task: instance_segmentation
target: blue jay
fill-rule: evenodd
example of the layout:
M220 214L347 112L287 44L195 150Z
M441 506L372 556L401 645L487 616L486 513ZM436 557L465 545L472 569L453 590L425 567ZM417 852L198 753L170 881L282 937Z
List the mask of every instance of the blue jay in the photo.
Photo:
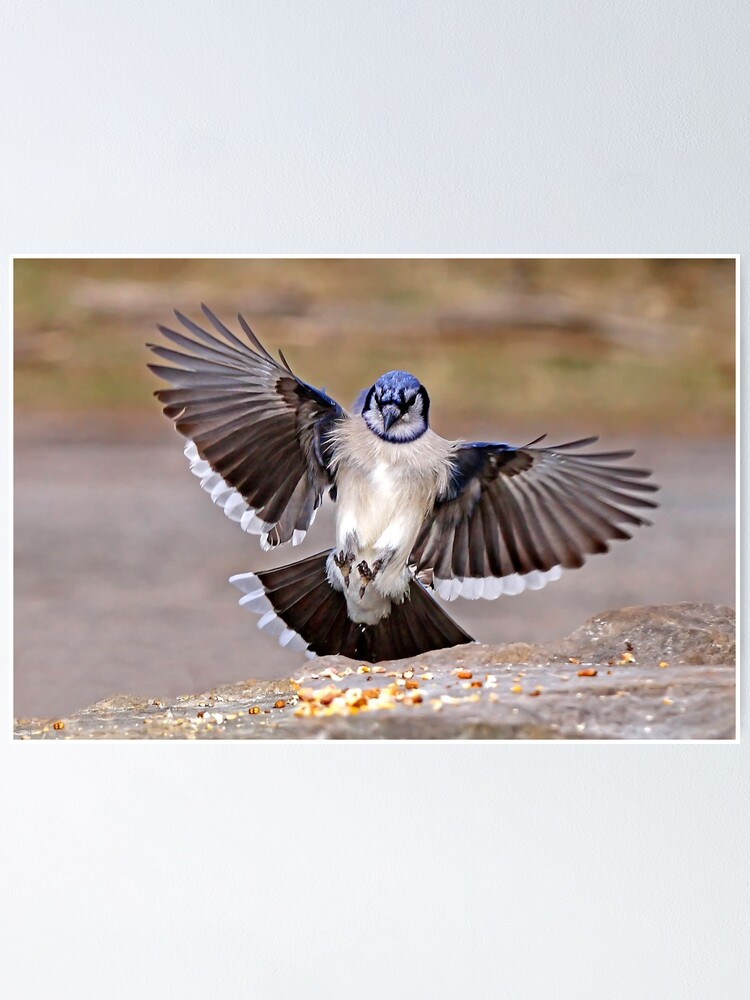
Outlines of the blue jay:
M626 528L650 523L629 509L655 508L648 471L620 465L633 451L581 453L596 437L540 448L544 436L520 448L502 443L449 441L429 428L430 399L424 386L407 371L390 371L378 378L348 413L327 394L296 377L281 351L277 362L264 348L241 316L237 318L247 340L241 339L204 306L203 311L215 334L177 312L177 319L191 336L159 325L160 332L178 348L148 344L155 355L177 367L148 366L171 386L155 393L186 442L185 456L213 502L267 549L289 542L296 547L310 528L326 490L336 504L335 547L273 570L235 575L229 581L243 593L240 604L261 616L257 626L277 636L281 646L315 655L334 654L375 662L474 641L440 607L428 590L449 602L458 597L490 599L540 588L559 578L563 569L580 567L587 555L607 552L610 540L631 538Z

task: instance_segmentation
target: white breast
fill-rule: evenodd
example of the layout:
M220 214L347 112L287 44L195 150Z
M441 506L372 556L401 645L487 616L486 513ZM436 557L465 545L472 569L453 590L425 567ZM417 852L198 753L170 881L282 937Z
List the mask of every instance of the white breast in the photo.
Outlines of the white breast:
M422 484L421 497L415 496L416 491L402 471L381 460L368 469L357 466L342 468L337 478L337 543L343 548L348 535L356 535L360 552L369 551L386 544L393 548L399 548L408 543L420 528L424 515L424 506L429 490L426 484ZM384 534L388 539L382 541Z
M373 489L381 491L387 495L392 495L397 489L397 478L393 466L383 459L376 463L372 471L371 480L371 485Z
M334 433L334 469L337 493L336 516L336 554L342 552L352 560L349 578L345 578L332 556L327 564L331 584L345 593L349 617L356 622L374 623L390 613L393 601L401 602L409 588L410 575L407 564L416 539L438 491L447 484L448 457L454 445L428 431L415 442L396 444L383 441L371 432L360 416L341 423ZM377 571L368 583L358 569L361 561Z
M443 486L446 475L446 461L451 449L451 444L429 431L413 443L394 444L383 441L372 433L360 417L345 423L336 443L337 523L337 545L344 548L348 536L355 534L361 551L376 559L386 549L395 550L402 569L405 564L426 516L433 505L437 490Z

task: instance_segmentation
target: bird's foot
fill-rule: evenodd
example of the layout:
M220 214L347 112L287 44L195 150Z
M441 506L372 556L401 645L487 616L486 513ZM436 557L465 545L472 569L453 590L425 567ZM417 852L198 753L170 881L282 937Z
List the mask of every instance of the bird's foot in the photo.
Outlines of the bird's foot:
M357 569L363 582L360 587L359 594L360 599L364 596L367 586L374 580L384 563L384 559L378 559L371 566L364 560L358 564Z
M345 587L348 588L351 570L354 560L354 556L353 552L345 552L342 550L338 553L334 553L333 560L341 574Z

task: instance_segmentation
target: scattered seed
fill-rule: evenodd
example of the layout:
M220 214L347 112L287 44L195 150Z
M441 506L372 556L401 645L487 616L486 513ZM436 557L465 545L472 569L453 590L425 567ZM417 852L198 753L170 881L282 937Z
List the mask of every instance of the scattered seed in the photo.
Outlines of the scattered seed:
M286 705L286 701L281 699L278 699L274 704L274 708L279 709L283 709Z
M511 687L511 693L518 694L522 693L522 688L520 685L516 684Z
M658 667L663 669L667 667L668 666L668 662L664 660L660 660L658 664Z
M261 710L259 706L253 706L248 709L248 714L259 714Z
M576 657L568 657L568 662L572 664L580 664L580 659Z
M464 680L468 680L472 678L473 675L472 672L464 670L455 671L457 678Z
M590 677L597 676L598 672L596 668L583 668L577 672L579 677Z
M65 728L65 723L62 721L56 721L53 725L53 729L56 730L61 730Z

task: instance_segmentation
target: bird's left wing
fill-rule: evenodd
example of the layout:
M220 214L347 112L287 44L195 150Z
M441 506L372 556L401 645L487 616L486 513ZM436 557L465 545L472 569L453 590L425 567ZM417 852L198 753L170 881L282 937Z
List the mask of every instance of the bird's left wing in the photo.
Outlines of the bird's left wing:
M247 531L259 535L264 549L290 541L295 545L301 542L315 515L324 489L332 484L326 449L326 435L334 423L347 417L341 407L324 393L298 379L280 354L281 364L267 353L242 317L238 317L248 343L238 338L203 305L203 313L218 333L210 333L179 313L174 313L192 338L160 325L161 333L182 351L159 345L148 345L157 356L180 367L148 366L172 386L155 392L179 432L188 439L185 450L191 469L214 501Z
M410 560L422 578L432 576L432 586L443 599L493 597L543 587L549 580L558 579L563 568L581 567L586 555L608 551L610 540L631 538L621 525L636 526L651 523L626 508L652 508L658 505L643 495L659 488L644 481L652 473L618 464L633 455L632 451L578 454L578 450L598 440L590 438L553 447L534 447L542 438L518 449L506 444L476 442L459 445L453 453L448 489L439 497L421 530Z

